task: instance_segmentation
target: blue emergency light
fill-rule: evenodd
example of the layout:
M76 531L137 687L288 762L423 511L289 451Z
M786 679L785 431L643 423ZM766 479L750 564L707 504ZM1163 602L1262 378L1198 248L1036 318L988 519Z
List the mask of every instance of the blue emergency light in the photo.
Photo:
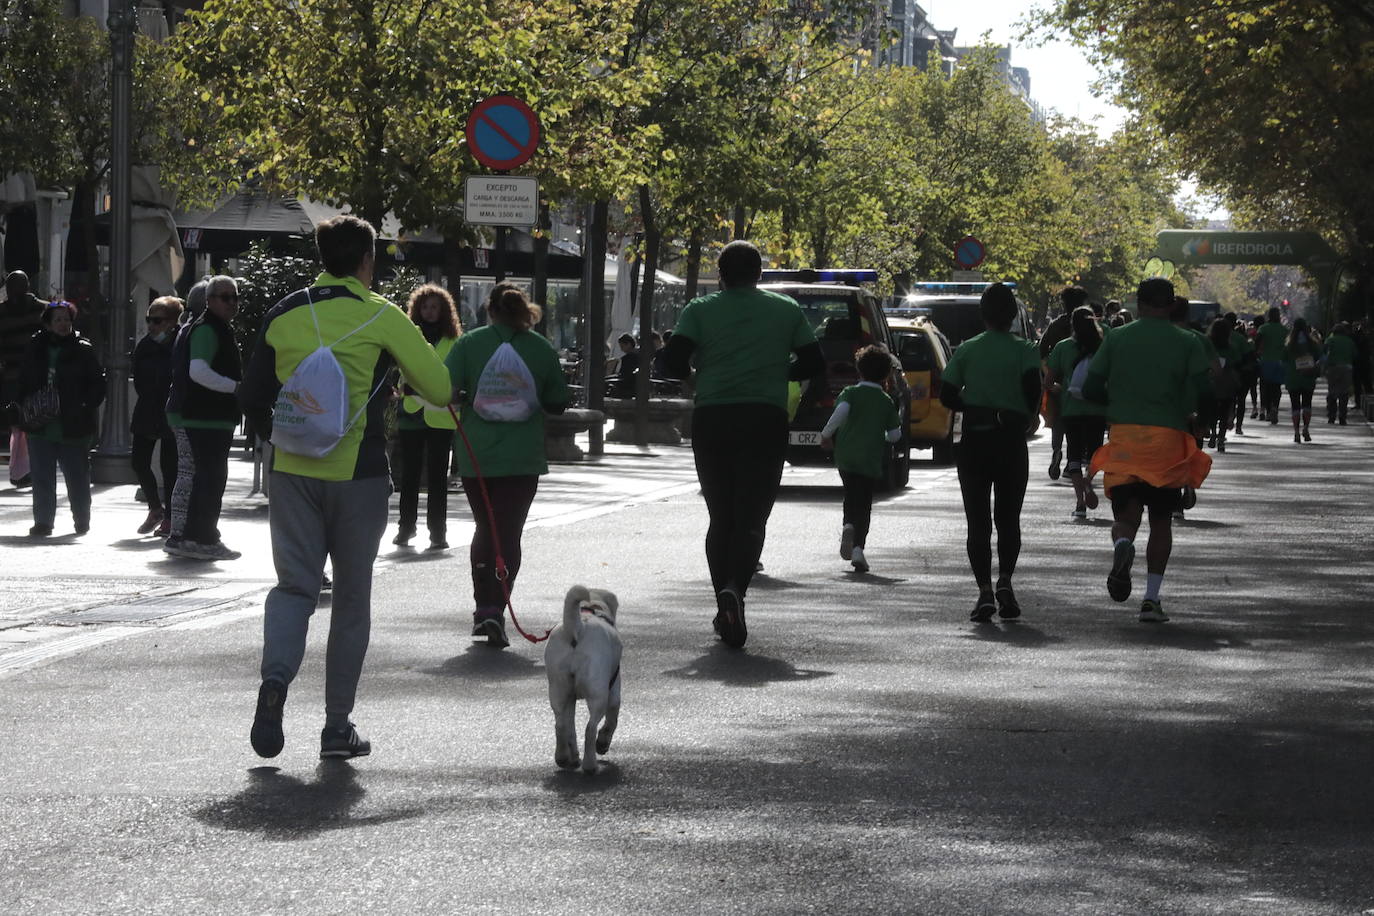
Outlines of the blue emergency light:
M808 268L804 269L766 269L762 271L762 281L769 282L831 283L854 284L869 282L875 284L878 280L878 272L874 269L827 269L819 270Z
M993 284L989 282L918 282L911 285L908 294L908 298L912 298L922 295L959 295L980 294ZM1018 284L1014 282L1006 282L1002 284L1015 291Z

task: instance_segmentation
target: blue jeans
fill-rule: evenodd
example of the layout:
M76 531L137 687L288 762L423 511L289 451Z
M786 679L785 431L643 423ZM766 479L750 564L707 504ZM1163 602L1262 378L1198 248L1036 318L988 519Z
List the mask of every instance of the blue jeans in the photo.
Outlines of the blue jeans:
M35 526L53 527L57 507L56 486L57 472L59 468L65 481L68 500L76 527L89 526L91 507L91 489L88 441L83 440L78 444L50 440L31 434L28 441L31 465L33 517Z

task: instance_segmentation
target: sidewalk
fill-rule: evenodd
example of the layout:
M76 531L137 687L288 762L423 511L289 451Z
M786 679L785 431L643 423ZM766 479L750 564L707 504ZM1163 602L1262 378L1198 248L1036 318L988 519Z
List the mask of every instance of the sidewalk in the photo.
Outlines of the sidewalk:
M146 504L135 500L135 485L94 487L91 531L79 540L73 532L61 480L55 536L40 540L29 538L31 489L0 488L0 544L6 557L0 569L0 676L53 656L125 635L129 628L145 627L178 619L255 607L275 581L267 529L268 499L253 489L253 461L240 449L234 449L221 519L223 542L244 555L234 562L206 563L170 557L161 550L162 540L135 534L146 513ZM633 505L663 499L697 488L690 446L639 447L608 444L605 455L582 462L551 465L531 510L527 529L568 525ZM397 494L392 494L392 516L376 566L378 575L407 562L445 559L466 565L466 547L473 531L471 511L462 492L449 492L449 551L429 552L423 529L415 542L421 549L393 547Z

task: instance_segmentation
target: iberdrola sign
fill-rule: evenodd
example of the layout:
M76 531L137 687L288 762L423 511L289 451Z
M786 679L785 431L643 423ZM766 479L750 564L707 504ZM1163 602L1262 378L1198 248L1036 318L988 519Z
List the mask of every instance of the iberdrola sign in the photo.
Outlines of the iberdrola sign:
M1180 264L1289 264L1311 266L1334 264L1338 259L1336 254L1317 233L1296 231L1268 232L1247 232L1192 230L1166 230L1158 233L1156 256Z

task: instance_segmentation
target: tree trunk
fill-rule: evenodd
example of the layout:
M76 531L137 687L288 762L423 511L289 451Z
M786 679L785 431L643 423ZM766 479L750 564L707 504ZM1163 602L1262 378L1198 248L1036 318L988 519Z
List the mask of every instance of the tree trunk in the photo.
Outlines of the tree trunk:
M647 185L641 184L638 191L641 220L644 228L644 243L641 261L643 266L639 304L639 352L640 366L636 378L636 403L635 420L636 442L641 447L648 446L649 400L651 394L650 363L653 353L652 338L654 330L654 296L660 244L660 232L651 191Z
M734 209L733 220L733 227L732 240L744 239L747 223L747 215L745 206L742 204L737 204Z
M587 406L591 410L604 411L604 341L606 334L606 313L604 297L604 277L609 201L601 198L592 205L590 224L584 233L583 254L588 278L584 312L585 335L582 351L582 364ZM604 427L595 423L589 432L589 454L600 457L604 452Z
M690 234L688 244L684 295L687 302L697 297L700 275L700 266L703 243L703 231L700 225L694 225Z

